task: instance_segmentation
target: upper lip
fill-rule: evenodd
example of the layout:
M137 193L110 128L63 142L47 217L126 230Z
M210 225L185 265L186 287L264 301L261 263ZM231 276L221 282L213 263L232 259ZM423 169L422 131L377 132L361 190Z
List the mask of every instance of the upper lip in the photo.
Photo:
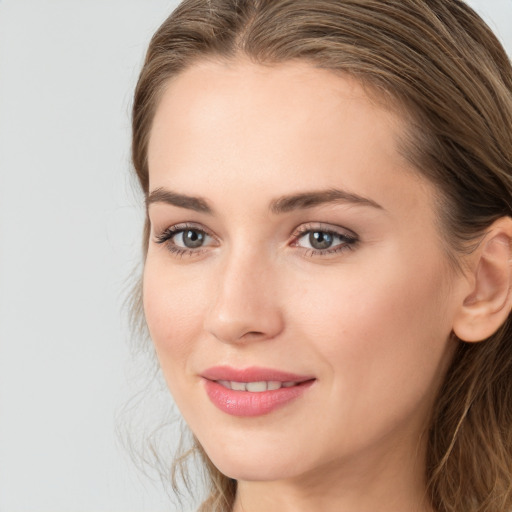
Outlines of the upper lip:
M226 381L245 382L273 381L282 382L295 382L299 383L314 379L314 377L309 375L301 375L271 368L257 367L235 368L228 366L217 366L206 369L201 375L204 378L213 381L218 381L222 380Z

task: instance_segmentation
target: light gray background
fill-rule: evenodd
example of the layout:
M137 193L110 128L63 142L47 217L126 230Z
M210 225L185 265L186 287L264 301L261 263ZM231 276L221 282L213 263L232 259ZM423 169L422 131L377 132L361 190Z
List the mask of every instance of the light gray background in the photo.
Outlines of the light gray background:
M164 492L137 475L125 453L119 448L114 431L114 413L134 391L131 381L127 326L121 307L130 273L139 260L139 235L142 213L139 197L133 193L129 172L129 113L133 88L150 35L178 2L170 0L0 0L0 512L155 512L173 510ZM474 0L469 2L483 14L512 54L512 0Z

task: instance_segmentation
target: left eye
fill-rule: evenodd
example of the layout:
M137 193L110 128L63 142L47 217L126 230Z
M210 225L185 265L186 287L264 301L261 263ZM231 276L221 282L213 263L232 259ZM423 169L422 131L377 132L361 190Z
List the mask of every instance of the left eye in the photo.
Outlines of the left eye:
M328 231L318 230L311 230L306 232L299 237L296 245L300 247L321 251L328 250L338 246L349 245L354 242L354 239L348 236Z

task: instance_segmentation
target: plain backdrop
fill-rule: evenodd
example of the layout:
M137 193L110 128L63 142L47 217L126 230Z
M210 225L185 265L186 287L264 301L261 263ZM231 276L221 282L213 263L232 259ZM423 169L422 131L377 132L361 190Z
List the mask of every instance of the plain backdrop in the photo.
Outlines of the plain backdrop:
M122 306L131 274L140 259L141 199L134 191L129 159L129 116L133 87L151 34L178 2L169 0L0 0L0 512L160 512L174 510L162 488L139 476L115 437L115 412L132 394L127 322ZM474 0L470 2L486 18L512 54L512 0Z

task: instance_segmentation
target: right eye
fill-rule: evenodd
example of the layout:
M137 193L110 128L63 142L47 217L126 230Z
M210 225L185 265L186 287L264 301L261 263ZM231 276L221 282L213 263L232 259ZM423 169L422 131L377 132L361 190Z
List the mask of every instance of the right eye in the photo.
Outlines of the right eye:
M211 245L215 239L204 230L194 226L175 225L168 228L162 233L156 237L156 242L160 244L165 244L171 252L180 255L191 254L199 252L202 248Z
M178 246L193 249L200 247L204 244L208 236L203 232L198 230L189 229L180 231L173 235L172 239L174 243Z

